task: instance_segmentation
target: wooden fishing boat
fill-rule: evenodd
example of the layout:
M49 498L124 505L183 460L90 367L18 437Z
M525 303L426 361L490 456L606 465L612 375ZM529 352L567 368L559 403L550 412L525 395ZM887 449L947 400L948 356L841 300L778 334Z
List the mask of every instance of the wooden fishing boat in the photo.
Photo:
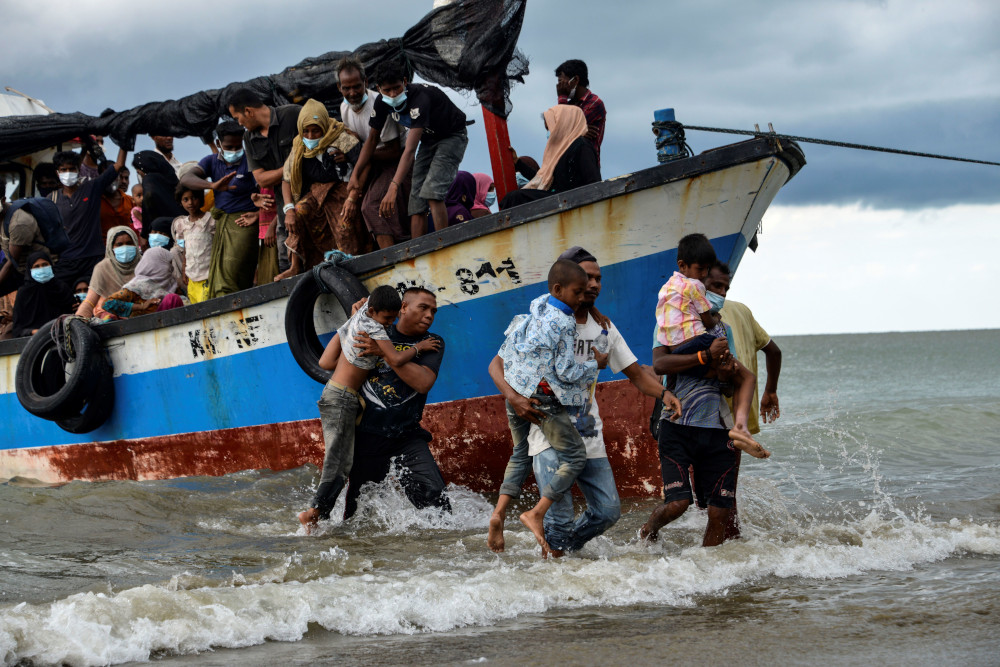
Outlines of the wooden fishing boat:
M774 197L806 162L797 144L763 136L600 182L447 229L347 261L337 269L349 272L354 291L383 285L427 287L438 296L439 310L432 330L445 338L447 347L439 378L429 395L423 425L435 435L431 446L447 480L480 491L496 491L511 446L502 403L486 371L509 320L545 289L545 275L559 252L578 244L596 254L604 275L599 308L613 320L642 363L648 363L656 292L676 266L676 242L688 232L705 233L718 253L735 271ZM220 475L247 469L286 469L323 460L323 446L316 404L322 386L302 368L288 342L303 332L286 328L286 312L293 289L315 276L308 274L188 307L97 327L99 350L109 362L109 385L88 400L107 418L87 433L70 433L56 421L31 415L19 402L16 389L18 365L31 339L0 341L0 478L29 478L52 484L71 480L156 479L195 475ZM648 434L648 417L652 402L604 370L597 393L609 455L622 495L647 495L657 492L659 471L654 442ZM312 324L320 338L328 337L345 316L342 305L334 293L317 299Z

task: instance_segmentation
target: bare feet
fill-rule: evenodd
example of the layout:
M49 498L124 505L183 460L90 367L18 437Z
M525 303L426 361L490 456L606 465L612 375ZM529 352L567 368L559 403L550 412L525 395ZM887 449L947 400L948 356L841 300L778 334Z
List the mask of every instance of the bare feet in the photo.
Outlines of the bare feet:
M734 447L749 454L757 458L766 458L770 457L770 452L765 449L747 433L736 429L731 429L728 434L732 442Z
M638 536L641 541L650 542L656 542L658 538L658 532L651 529L648 524L644 524L638 531Z
M489 548L494 552L503 552L505 548L504 529L504 515L495 513L491 517L489 522L488 541Z
M544 535L543 518L544 514L539 514L533 509L520 514L519 520L533 533L538 543L542 549L542 557L546 559L552 550L545 539Z
M299 513L298 516L300 522L303 526L307 535L311 535L313 529L317 526L319 517L318 509L314 508L309 509Z
M274 283L298 274L298 271L294 268L290 268L285 271L280 273L274 278Z

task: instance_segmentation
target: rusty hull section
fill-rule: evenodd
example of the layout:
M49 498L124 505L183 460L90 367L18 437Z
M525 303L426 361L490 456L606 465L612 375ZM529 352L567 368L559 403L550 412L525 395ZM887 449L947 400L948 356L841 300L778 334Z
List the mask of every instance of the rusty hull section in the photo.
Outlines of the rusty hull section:
M94 481L167 479L188 476L217 476L249 469L285 470L307 464L322 465L324 447L319 419L130 440L0 451L0 465L17 477L53 484L76 480ZM430 447L447 481L483 493L496 493L512 447L503 399L497 395L426 406L423 426L435 435ZM627 380L599 384L597 392L609 457L621 496L650 496L659 494L660 480L656 443L648 433L648 420L654 400L639 393Z

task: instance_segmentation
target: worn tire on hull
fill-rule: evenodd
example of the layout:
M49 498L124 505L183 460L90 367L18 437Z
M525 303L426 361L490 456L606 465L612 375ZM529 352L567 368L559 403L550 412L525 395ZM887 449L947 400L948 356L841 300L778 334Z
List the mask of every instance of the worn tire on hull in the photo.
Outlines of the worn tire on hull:
M352 305L357 301L368 296L369 292L355 275L343 268L331 265L321 265L302 278L289 295L285 316L285 331L288 344L293 356L304 371L313 379L325 385L332 373L319 367L319 361L324 349L316 331L314 319L314 310L317 299L321 294L330 293L334 295L346 314L350 315Z
M113 369L104 356L103 351L100 356L103 362L100 372L100 378L94 390L89 394L85 403L80 411L74 416L64 419L57 420L57 425L65 431L76 434L89 433L104 424L110 416L114 406L115 394L113 378Z
M15 374L15 388L19 402L31 414L49 420L71 419L79 414L103 377L103 368L108 365L100 338L96 332L83 321L74 319L67 323L67 334L70 338L75 355L72 371L67 378L63 372L65 368L57 356L56 345L50 336L55 320L44 325L34 334L21 354Z

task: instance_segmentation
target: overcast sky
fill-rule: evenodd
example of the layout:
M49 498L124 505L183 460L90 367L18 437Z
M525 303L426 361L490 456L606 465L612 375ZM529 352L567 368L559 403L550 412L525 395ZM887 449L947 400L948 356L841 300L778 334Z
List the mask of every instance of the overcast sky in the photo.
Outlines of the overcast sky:
M649 123L654 109L674 106L678 120L693 125L747 129L772 122L778 132L1000 161L1000 3L993 1L909 2L873 1L664 2L660 1L530 0L519 46L532 61L528 83L515 89L509 133L521 154L540 154L545 139L539 113L555 102L553 68L567 58L583 58L590 67L591 87L609 108L601 166L606 178L656 164ZM956 292L941 271L989 288L1000 283L1000 264L994 257L1000 225L1000 168L805 145L809 165L782 191L765 217L759 252L743 261L731 295L748 304L771 334L1000 327L1000 307L961 308L941 318ZM116 0L50 0L41 11L37 2L1 0L4 57L0 61L0 83L37 97L58 111L100 112L171 98L280 70L305 58L403 34L433 4L428 0L242 2L217 9L199 0L136 3ZM476 120L463 169L490 171L480 112L470 100L459 98ZM731 136L690 131L687 139L696 152L736 140ZM858 313L847 309L871 298L845 297L845 288L885 297L876 307ZM184 160L200 158L206 151L195 138L177 141L177 153Z

